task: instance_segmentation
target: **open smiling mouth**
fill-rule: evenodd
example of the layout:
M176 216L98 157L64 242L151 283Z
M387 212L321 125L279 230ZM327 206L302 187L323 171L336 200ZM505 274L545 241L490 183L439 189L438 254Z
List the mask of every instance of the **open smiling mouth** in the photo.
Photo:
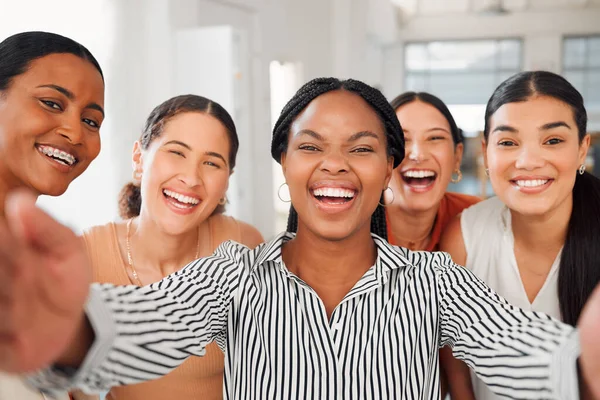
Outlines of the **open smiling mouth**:
M350 189L342 188L318 188L311 191L313 195L320 203L322 203L325 205L341 205L346 204L352 201L356 195L356 191Z
M167 189L163 189L163 195L168 202L175 207L182 210L190 210L194 208L200 204L201 200L198 198L184 195Z
M433 185L437 177L437 175L434 171L430 170L408 170L400 174L404 182L409 186L413 188L427 188Z
M45 145L36 145L36 149L42 154L53 161L67 167L72 167L79 162L77 158L73 155L69 153L51 146Z

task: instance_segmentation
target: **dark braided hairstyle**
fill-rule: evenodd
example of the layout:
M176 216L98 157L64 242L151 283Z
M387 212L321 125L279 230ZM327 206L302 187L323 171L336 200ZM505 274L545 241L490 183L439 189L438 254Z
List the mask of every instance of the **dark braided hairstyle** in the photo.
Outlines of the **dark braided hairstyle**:
M403 132L394 110L380 91L360 81L350 79L341 81L335 78L316 78L303 85L283 109L274 127L271 149L272 157L280 163L282 153L286 153L290 126L299 114L316 98L325 93L336 90L343 90L355 93L365 100L378 115L385 128L388 154L394 157L394 169L401 163L405 154ZM384 207L379 204L371 217L371 232L387 240L387 227ZM298 215L295 209L291 205L287 227L287 231L296 233L298 226ZM383 203L383 194L379 203Z

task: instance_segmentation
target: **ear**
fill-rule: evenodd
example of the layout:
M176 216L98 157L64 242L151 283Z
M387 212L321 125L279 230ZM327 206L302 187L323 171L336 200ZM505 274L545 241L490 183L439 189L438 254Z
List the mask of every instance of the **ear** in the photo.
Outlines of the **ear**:
M286 164L287 156L285 152L282 152L281 154L280 163L282 170L283 174L287 182L286 171L287 171Z
M484 164L484 168L488 169L487 156L487 144L484 138L482 138L481 143L482 149L482 153Z
M386 190L389 185L394 169L394 156L389 156L388 159L386 171L385 182L384 186L382 190Z
M134 172L134 176L141 176L143 169L143 155L141 145L139 141L136 141L134 144L132 154L132 167ZM141 182L134 182L138 184Z
M459 169L462 161L464 150L464 144L462 143L458 143L455 147L454 153L455 161L455 167L453 172Z
M579 165L584 164L585 164L586 159L587 155L591 142L591 136L587 133L581 142L579 149Z

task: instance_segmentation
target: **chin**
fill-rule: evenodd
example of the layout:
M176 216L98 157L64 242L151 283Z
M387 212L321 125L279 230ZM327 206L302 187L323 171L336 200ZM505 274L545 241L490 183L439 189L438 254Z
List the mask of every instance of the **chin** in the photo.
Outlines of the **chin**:
M56 197L63 195L67 190L69 186L70 182L69 183L59 182L50 182L43 185L35 185L32 187L35 192L41 195L46 195Z

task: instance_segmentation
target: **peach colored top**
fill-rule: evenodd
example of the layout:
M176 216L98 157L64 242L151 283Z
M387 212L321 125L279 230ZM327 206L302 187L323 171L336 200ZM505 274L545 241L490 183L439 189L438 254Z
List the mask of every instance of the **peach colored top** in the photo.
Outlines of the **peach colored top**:
M479 197L469 195L450 192L446 192L441 201L431 234L431 239L426 248L421 250L430 251L438 251L442 232L451 220L465 209L481 201ZM393 245L396 245L395 241L391 232L388 214L386 212L386 217L388 238L388 242Z
M202 357L192 357L188 359L180 366L167 375L159 379L138 384L112 388L105 400L139 400L162 399L192 400L199 399L211 400L222 399L223 391L224 355L215 342L206 347L206 354ZM84 233L84 239L93 270L93 278L95 282L123 285L132 283L126 270L127 266L121 254L115 223L110 223L106 225L93 227ZM216 215L209 218L207 226L209 230L209 242L201 244L199 256L208 256L223 242L230 239L238 242L242 241L240 223L232 217L221 215Z

